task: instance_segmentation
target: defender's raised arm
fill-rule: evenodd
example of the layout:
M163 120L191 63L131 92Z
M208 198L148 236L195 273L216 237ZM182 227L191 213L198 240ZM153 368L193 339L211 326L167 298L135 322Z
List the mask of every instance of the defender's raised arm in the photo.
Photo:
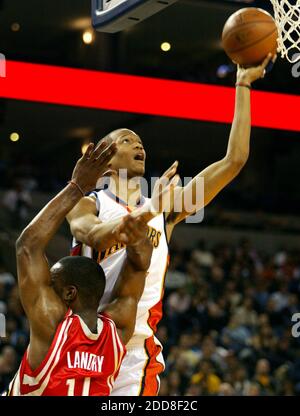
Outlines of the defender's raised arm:
M43 338L49 339L55 331L57 324L62 318L65 312L65 307L51 287L50 270L45 254L46 247L63 221L66 215L83 196L87 192L93 189L99 177L108 171L108 163L115 151L115 145L107 147L105 143L95 149L93 143L88 147L87 151L77 163L70 182L62 191L47 204L25 229L17 240L16 247L18 278L21 300L25 311L30 323L31 335L36 332Z

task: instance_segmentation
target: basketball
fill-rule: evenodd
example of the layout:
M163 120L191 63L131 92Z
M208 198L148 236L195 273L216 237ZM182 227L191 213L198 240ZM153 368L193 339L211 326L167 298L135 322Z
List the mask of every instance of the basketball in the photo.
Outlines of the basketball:
M223 47L227 55L236 63L242 66L255 66L260 64L269 53L276 54L277 48L278 30L274 19L269 13L261 9L255 8L244 8L232 14L226 22L222 34L222 41Z

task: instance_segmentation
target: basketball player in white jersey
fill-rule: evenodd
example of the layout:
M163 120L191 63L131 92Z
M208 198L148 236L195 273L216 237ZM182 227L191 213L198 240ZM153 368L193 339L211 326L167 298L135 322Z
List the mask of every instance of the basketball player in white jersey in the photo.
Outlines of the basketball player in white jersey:
M236 177L248 159L249 151L251 124L250 91L252 82L265 76L265 69L272 57L268 56L259 67L245 69L238 67L237 77L235 113L226 154L224 158L208 167L183 188L177 187L173 195L171 207L181 200L194 201L194 212L185 209L184 204L181 213L171 208L166 215L157 216L148 222L148 236L154 247L151 263L144 291L138 306L137 319L134 335L127 346L127 352L111 395L129 396L144 395L157 395L159 390L159 375L164 369L161 343L154 336L157 325L162 316L162 301L164 285L164 279L168 264L168 245L174 226L206 205L228 184ZM107 279L106 291L101 303L106 303L126 256L125 246L130 242L130 238L122 234L122 217L129 212L143 210L143 206L150 201L142 196L138 179L134 190L127 181L144 176L146 154L140 137L132 131L124 128L114 131L104 138L107 142L116 142L117 152L111 162L111 168L119 172L122 168L127 170L127 179L120 173L111 183L107 189L93 192L90 196L83 198L69 214L68 219L74 239L73 255L84 255L97 259L103 268ZM197 186L204 181L204 202L197 200ZM177 161L167 172L173 176L177 168Z

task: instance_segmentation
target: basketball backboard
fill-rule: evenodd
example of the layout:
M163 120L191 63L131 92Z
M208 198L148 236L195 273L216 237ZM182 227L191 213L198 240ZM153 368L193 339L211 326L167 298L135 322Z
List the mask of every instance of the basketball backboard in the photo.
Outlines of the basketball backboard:
M118 32L136 24L176 2L178 0L92 0L92 21L94 28L101 32L112 33Z

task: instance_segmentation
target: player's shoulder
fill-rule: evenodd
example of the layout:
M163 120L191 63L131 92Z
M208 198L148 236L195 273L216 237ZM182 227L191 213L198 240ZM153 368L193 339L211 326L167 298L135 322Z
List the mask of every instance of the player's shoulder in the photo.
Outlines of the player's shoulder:
M113 321L107 313L103 311L99 312L98 311L97 317L98 315L98 320L99 318L102 322L113 323L115 325L114 321Z
M101 313L98 313L98 318L101 322L103 326L102 329L106 328L106 334L109 334L119 347L119 352L125 351L126 349L122 336L119 329L118 329L116 324L112 318L105 312L101 310Z
M103 191L107 188L104 188L100 187L102 188L97 188L89 192L85 195L85 197L95 199L99 198L99 197Z
M102 311L99 313L98 314L98 321L99 319L102 325L107 327L111 332L111 330L116 331L116 325L114 321L106 312Z
M83 212L88 212L92 211L97 215L99 214L100 206L103 201L103 196L101 195L104 195L105 188L97 188L92 191L86 194L84 198L82 198L81 203L81 208Z

